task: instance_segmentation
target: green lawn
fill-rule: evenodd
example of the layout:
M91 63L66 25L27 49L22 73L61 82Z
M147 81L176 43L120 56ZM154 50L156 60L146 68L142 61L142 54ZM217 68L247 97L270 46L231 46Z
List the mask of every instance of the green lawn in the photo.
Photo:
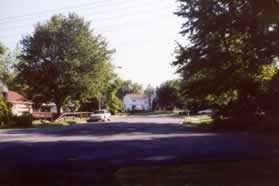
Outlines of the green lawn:
M279 161L271 160L262 160L260 161L236 161L212 163L193 164L183 165L163 166L141 167L132 167L119 170L115 175L116 181L117 179L121 186L279 186L279 180L278 174L279 166Z
M33 121L33 127L41 127L58 126L68 126L70 125L80 123L78 124L86 123L87 121L87 119L83 118L69 118L71 119L67 119L54 122L44 121L39 120Z
M198 126L203 126L210 125L213 121L212 117L209 115L196 115L194 116L186 117L184 121L184 126L191 126L189 127Z

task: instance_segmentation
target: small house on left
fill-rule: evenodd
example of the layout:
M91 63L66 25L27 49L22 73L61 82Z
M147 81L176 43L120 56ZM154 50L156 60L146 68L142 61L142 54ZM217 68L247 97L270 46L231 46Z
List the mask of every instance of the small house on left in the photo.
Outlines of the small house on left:
M29 100L23 96L18 93L17 92L8 90L8 88L5 84L0 81L0 93L6 101L7 102L11 105L11 110L14 116L15 115L20 116L26 113L32 114L33 110L32 109L32 101Z

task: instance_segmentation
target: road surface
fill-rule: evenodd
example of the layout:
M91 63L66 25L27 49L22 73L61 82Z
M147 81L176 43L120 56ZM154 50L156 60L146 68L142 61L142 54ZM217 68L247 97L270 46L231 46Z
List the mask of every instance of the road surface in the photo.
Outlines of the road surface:
M133 165L175 163L197 161L216 161L236 159L260 159L276 157L279 153L278 149L278 144L273 142L266 137L245 133L227 132L205 129L196 129L184 128L181 124L183 119L179 117L154 116L134 116L115 118L113 121L105 123L96 123L80 124L64 127L35 128L31 129L9 129L0 131L0 185L9 183L13 184L24 183L31 185L47 185L60 182L69 184L75 182L85 185L91 183L107 185L111 184L109 175L118 168Z

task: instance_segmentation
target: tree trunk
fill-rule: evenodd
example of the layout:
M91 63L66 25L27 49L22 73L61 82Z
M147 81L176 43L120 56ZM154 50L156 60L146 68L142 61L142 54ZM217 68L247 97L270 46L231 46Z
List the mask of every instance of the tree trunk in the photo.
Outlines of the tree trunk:
M61 107L62 107L60 103L56 103L57 115L60 116L61 114Z

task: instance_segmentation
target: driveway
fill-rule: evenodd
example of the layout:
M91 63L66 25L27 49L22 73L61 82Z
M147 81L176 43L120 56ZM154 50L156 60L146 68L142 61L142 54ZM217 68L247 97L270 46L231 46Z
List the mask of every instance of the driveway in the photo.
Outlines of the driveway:
M235 159L266 159L278 156L278 144L273 142L266 137L244 133L227 132L205 129L197 129L183 128L181 124L184 119L177 117L151 116L130 116L126 117L115 118L112 122L104 123L92 123L76 125L65 127L38 128L28 129L13 129L0 131L0 161L1 165L0 174L1 179L1 171L6 172L11 176L18 175L14 180L21 180L21 182L30 184L29 170L34 174L38 173L36 181L40 181L47 178L61 177L67 181L70 174L74 177L79 177L78 181L88 181L92 183L92 180L99 181L107 176L117 168L133 165L174 163L199 161L225 161ZM19 173L14 171L19 169ZM38 186L38 182L34 183Z

